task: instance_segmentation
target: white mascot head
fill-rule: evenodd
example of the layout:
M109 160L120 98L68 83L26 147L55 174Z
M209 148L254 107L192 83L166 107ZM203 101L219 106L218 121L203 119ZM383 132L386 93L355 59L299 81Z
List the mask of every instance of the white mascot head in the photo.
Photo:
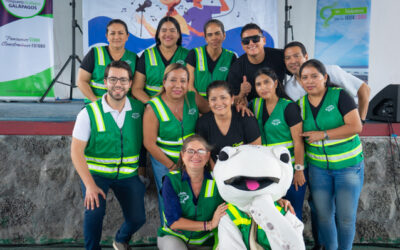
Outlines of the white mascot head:
M289 151L284 147L268 147L252 145L244 145L237 147L224 147L220 153L213 172L221 197L226 201L235 205L242 210L257 196L264 195L270 195L274 201L278 200L285 195L291 184L293 176L293 170Z

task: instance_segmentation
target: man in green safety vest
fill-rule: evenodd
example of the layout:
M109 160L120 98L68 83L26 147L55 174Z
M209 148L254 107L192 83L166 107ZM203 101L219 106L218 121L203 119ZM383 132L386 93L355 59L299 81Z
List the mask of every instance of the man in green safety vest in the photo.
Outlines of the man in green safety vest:
M145 188L138 176L137 171L140 151L142 143L142 118L144 107L143 103L126 96L132 84L133 73L129 65L123 61L113 61L106 67L104 75L104 83L108 92L96 101L89 104L78 114L72 136L71 153L72 161L81 179L85 210L84 219L84 233L86 249L100 249L99 243L101 238L102 225L106 207L106 193L111 188L120 204L125 220L116 234L113 244L114 249L128 249L131 236L145 223L144 194Z

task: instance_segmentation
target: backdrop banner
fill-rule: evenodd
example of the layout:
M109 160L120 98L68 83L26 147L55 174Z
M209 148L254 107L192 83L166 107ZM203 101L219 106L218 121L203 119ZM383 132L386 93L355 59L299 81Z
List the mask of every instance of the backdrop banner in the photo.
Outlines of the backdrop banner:
M328 0L318 0L317 7L316 29L315 48L315 57L326 64L335 64L340 66L350 73L366 81L368 77L369 43L370 17L371 0L338 0L334 1Z
M213 18L218 19L224 23L226 33L226 37L223 47L233 51L240 55L244 53L241 47L240 38L240 32L243 25L252 22L257 24L262 28L267 39L267 47L274 47L278 44L277 11L277 0L256 1L252 0L205 0L201 1L201 7L193 3L193 0L177 0L173 1L157 0L112 0L99 0L93 1L87 0L83 0L83 5L84 53L86 54L91 46L106 45L107 41L105 36L107 23L112 19L116 18L121 19L127 23L130 35L126 47L129 50L138 53L149 47L153 46L155 42L154 37L158 22L163 17L169 14L177 19L180 24L183 36L183 46L189 49L204 45L205 43L203 31L203 26L207 20Z
M43 95L53 78L54 63L53 36L53 8L52 0L0 0L0 63L1 74L0 75L0 99L5 100L36 100ZM48 97L54 97L53 91L50 91Z

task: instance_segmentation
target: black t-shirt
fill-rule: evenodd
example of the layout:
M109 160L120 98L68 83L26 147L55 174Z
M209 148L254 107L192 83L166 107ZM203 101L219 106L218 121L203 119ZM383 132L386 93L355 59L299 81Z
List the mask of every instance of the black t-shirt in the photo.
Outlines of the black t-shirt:
M248 102L258 96L255 90L255 80L254 76L257 70L261 68L268 67L274 70L278 77L279 81L283 82L285 75L285 68L283 50L266 47L264 47L265 55L264 61L259 64L254 64L250 63L248 59L247 54L240 56L231 67L228 76L228 81L231 86L233 90L234 95L238 95L240 91L240 86L243 80L244 74L247 78L247 80L252 86L251 91L247 97Z
M139 59L137 64L136 71L137 71L145 75L146 75L145 55L145 53L147 53L145 49L141 55ZM159 53L161 57L162 61L166 68L171 62L173 57L173 55L170 60L166 60L162 53L161 52L158 46L157 48L160 53Z
M260 133L257 121L253 116L246 116L242 117L241 114L234 109L232 109L232 115L231 122L230 126L226 135L223 135L219 129L212 112L207 113L198 119L196 127L196 133L197 133L206 139L209 144L213 146L213 148L211 152L211 156L215 163L217 156L222 148L226 146L238 146L242 144L247 144L252 142L260 137Z
M286 106L284 113L285 121L289 127L291 127L297 124L302 121L301 113L300 108L296 103L292 102ZM262 116L263 124L265 124L269 117L269 115L265 105L263 105L262 110Z
M95 64L95 61L94 48L91 48L89 52L87 53L83 59L81 64L80 67L81 68L90 73L93 73ZM115 61L109 52L108 46L105 46L106 49L111 61ZM136 58L137 60L137 55Z
M346 91L342 90L341 90L339 95L338 106L339 111L343 117L349 112L357 108L357 106L354 100ZM316 118L318 113L324 101L327 92L325 92L324 96L318 106L316 107L310 104L311 110L315 120Z
M195 68L196 68L197 63L196 56L194 48L193 50L190 50L185 60L187 64L189 64ZM210 73L213 73L215 67L221 55L214 61L211 59L207 51L205 49L207 62L208 69ZM235 54L232 57L231 65L235 62L237 58Z

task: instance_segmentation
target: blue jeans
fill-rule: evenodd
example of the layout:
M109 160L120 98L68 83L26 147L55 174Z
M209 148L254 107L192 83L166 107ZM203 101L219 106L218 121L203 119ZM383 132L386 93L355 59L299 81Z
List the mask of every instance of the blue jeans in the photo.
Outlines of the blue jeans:
M160 192L162 185L162 181L164 176L169 173L169 172L168 168L158 161L150 154L150 158L152 166L153 174L155 179L157 190L159 209L160 221L161 225L164 225L163 214L164 209L162 196L161 196Z
M356 215L357 211L359 197L361 192L364 176L364 163L363 161L355 165L338 170L329 170L323 169L309 163L309 170L310 184L313 201L317 215L317 220L320 239L320 243L328 250L337 250L335 249L351 250L355 232Z
M301 222L302 220L302 212L305 194L307 188L308 176L309 175L305 173L309 170L308 169L307 167L304 171L304 175L306 179L306 183L305 183L301 186L299 186L297 192L294 185L295 184L292 184L286 194L285 199L289 200L295 211L297 217Z
M121 207L125 221L117 232L115 237L115 241L128 243L130 241L131 237L146 221L144 203L144 195L145 189L144 185L137 176L119 180L106 178L96 175L92 175L98 187L101 188L106 195L110 187L112 189ZM106 201L100 194L99 196L100 206L92 210L85 209L84 218L84 227L85 249L101 249L99 244L101 239L102 228L106 207ZM81 181L83 196L85 198L86 189L82 181Z

